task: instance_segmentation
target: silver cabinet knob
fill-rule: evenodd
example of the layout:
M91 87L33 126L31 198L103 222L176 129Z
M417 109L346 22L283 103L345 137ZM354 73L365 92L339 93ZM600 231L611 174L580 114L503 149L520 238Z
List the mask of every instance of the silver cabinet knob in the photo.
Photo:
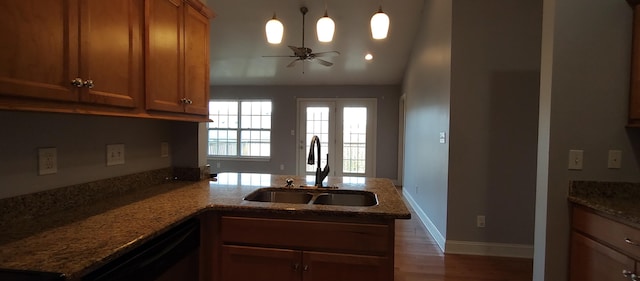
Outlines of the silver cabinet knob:
M83 84L84 87L90 88L90 89L94 87L94 85L93 81L89 79L90 80L85 80Z
M71 79L71 84L74 86L79 87L77 88L83 87L84 83L83 85L83 80L80 78L76 78L72 80Z

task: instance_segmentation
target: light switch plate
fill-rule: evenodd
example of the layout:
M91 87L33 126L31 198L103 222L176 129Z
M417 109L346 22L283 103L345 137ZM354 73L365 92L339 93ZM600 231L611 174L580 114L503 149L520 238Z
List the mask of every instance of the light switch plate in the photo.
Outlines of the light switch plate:
M439 135L439 142L442 144L446 143L446 132L440 132Z
M168 142L161 142L161 147L160 152L161 150L160 156L163 158L165 158L169 156L169 146Z
M568 169L571 170L582 170L583 168L583 150L570 150L569 152L569 156Z
M125 148L124 144L111 144L106 146L106 166L120 165L125 164Z
M38 148L38 175L44 175L53 174L57 173L57 150L54 146L49 148Z

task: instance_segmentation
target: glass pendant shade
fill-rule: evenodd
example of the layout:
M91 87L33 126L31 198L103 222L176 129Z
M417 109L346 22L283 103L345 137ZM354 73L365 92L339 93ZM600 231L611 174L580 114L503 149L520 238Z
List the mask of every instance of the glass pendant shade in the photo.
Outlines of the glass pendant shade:
M331 42L334 34L335 28L335 24L333 20L329 17L327 13L326 10L324 16L317 21L317 36L319 41L322 42Z
M373 39L385 39L388 33L390 21L388 16L383 12L381 6L377 13L372 16L371 21L371 31Z
M265 28L267 40L270 44L280 44L282 41L284 28L282 23L276 18L275 13L273 17L273 18L267 22Z

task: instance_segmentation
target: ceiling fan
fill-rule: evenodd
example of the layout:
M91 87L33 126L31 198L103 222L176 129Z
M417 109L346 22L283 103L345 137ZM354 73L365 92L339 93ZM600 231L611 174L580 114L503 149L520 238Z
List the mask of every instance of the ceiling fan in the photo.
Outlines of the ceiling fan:
M299 9L303 16L302 27L302 46L298 47L289 45L288 47L293 51L293 55L285 56L262 56L265 57L286 57L295 58L292 62L287 65L287 67L292 67L299 61L305 62L306 61L319 63L320 64L329 67L333 65L333 63L319 58L320 57L336 56L341 54L337 51L333 51L323 52L314 53L311 48L305 47L305 16L308 11L307 7L304 6Z

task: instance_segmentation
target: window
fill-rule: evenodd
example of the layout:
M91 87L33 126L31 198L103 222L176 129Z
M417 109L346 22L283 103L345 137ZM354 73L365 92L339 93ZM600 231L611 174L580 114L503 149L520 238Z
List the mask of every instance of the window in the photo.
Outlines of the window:
M234 101L228 100L226 101L210 101L209 110L210 119L214 121L208 124L208 152L209 156L218 157L253 157L266 158L270 157L271 125L272 101L266 101L246 100Z

